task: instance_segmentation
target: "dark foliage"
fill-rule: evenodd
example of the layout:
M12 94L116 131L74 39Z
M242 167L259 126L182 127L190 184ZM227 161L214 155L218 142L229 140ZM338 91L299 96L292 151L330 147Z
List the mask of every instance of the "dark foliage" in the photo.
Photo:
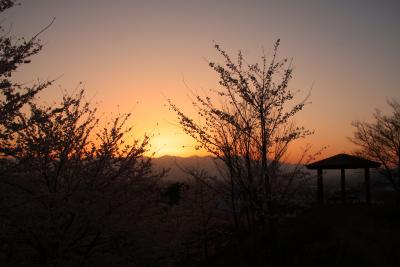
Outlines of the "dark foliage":
M20 115L21 123L24 127L17 132L12 147L8 152L9 158L2 174L2 200L0 208L0 215L3 220L3 230L1 237L4 247L5 262L25 265L30 262L45 266L54 264L60 266L65 266L89 264L94 257L97 262L104 252L111 259L113 254L121 252L120 247L130 250L138 240L133 237L137 232L130 224L134 222L139 223L145 214L153 208L150 204L157 199L156 186L157 180L162 174L153 173L150 158L145 157L149 140L146 136L142 141L136 140L129 144L125 140L131 129L125 125L129 115L121 115L115 119L102 129L98 129L98 121L95 116L95 110L83 101L83 90L77 96L65 96L60 106L40 107L32 103L30 116Z
M38 36L52 24L49 25L37 34L30 38L26 39L24 37L20 38L15 38L6 30L4 25L0 25L0 147L4 148L6 145L3 141L12 140L14 132L19 130L21 126L14 119L19 116L21 108L29 102L40 91L49 86L51 82L38 83L31 85L20 84L12 80L12 74L20 67L31 62L30 58L40 52L43 47ZM11 7L17 2L12 0L2 0L0 3L0 13Z
M384 115L378 109L374 115L374 121L369 123L367 122L356 121L352 124L355 128L354 136L350 140L359 147L355 153L362 156L381 163L380 172L388 181L397 194L398 202L400 205L400 105L396 100L388 101L388 106L392 109L392 113L389 115Z

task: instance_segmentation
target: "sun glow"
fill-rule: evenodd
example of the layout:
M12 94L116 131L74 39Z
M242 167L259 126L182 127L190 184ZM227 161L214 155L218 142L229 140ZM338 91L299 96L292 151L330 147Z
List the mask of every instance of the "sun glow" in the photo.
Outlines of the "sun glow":
M197 150L195 148L196 144L194 140L193 140L188 136L183 133L182 134L174 133L168 134L159 135L152 137L150 142L151 144L151 153L154 153L154 157L161 157L167 155L174 156L187 157L195 155L200 156L208 155L205 151Z

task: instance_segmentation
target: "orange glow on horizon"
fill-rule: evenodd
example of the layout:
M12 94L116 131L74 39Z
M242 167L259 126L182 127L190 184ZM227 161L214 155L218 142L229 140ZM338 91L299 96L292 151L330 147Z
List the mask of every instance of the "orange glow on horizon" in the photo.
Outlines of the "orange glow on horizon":
M150 142L151 144L151 150L154 154L155 157L170 156L188 157L195 156L206 156L210 154L202 150L195 150L196 143L187 136L177 135L178 134L173 135L161 134L160 135L153 137Z

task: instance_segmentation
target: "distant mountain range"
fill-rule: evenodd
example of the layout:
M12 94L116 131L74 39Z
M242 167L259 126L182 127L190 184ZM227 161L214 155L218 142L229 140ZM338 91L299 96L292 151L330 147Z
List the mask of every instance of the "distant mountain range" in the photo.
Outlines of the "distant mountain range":
M219 175L217 167L217 160L210 156L195 156L189 157L167 156L163 156L161 157L152 159L153 165L156 170L169 169L169 171L164 179L170 181L178 181L185 180L190 177L184 170L194 168L199 170L203 169L213 176Z
M164 179L167 181L180 181L185 180L191 176L183 170L188 168L203 169L213 176L219 176L220 174L218 170L218 163L221 167L221 162L210 156L195 156L189 157L167 156L152 159L153 165L156 170L169 169L169 171ZM356 169L354 170L346 170L346 184L350 187L362 187L364 182L364 169ZM329 170L324 172L324 183L328 189L328 187L340 188L340 170ZM386 180L374 170L371 170L371 179L372 185L382 183L386 184ZM316 173L314 170L310 170L311 175L314 176L316 182Z

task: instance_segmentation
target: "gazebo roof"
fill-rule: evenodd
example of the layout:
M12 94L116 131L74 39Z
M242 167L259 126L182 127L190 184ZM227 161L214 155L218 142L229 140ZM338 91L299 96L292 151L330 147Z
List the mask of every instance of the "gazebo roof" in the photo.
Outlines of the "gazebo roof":
M363 158L351 155L345 154L337 154L337 155L318 161L312 163L305 166L309 169L347 169L368 168L378 168L381 164L377 162L368 160Z

